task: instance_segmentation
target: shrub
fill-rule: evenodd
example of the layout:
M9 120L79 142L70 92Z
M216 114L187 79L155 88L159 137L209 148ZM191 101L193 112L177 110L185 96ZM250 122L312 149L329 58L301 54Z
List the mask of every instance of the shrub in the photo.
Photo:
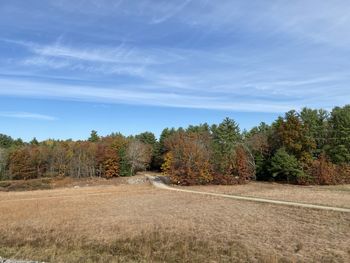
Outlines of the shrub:
M340 164L342 165L337 165L336 170L336 176L335 180L337 184L350 184L350 164Z
M318 159L313 161L310 166L307 170L308 174L312 177L313 183L324 185L336 184L336 176L337 172L336 169L336 165L332 164L327 158L325 154L321 154Z
M161 169L164 175L167 175L171 173L171 169L173 160L173 157L171 152L167 152L169 153L166 153L164 157L164 161L161 167Z

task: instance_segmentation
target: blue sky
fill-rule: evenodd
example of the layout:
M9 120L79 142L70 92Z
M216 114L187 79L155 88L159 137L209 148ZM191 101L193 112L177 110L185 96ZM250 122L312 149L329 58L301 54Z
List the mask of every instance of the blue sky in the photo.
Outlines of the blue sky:
M269 122L290 109L299 109L304 106L329 109L337 105L341 106L350 102L350 33L350 6L348 1L321 1L315 0L299 1L191 0L166 1L156 0L84 0L26 1L0 1L0 132L28 140L35 136L41 140L48 138L75 139L87 138L91 130L95 129L102 135L119 131L127 135L134 134L147 130L159 134L164 127L181 126L206 122L217 123L227 116L235 119L242 128L248 129L262 121Z

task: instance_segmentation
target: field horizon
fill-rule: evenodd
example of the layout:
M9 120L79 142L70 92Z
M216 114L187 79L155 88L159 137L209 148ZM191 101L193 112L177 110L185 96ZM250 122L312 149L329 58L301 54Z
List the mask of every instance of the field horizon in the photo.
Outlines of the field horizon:
M82 180L71 181L48 190L9 192L0 192L0 209L2 213L2 219L0 223L0 257L55 262L221 262L347 262L350 257L348 246L350 227L350 213L345 213L258 203L185 193L177 193L156 188L149 183L143 174L128 178L116 178L111 180L95 179L90 181ZM179 187L186 189L194 189L204 191L245 195L250 192L252 196L299 201L309 196L308 203L338 206L350 208L350 185L305 187L253 182L245 185L219 186Z

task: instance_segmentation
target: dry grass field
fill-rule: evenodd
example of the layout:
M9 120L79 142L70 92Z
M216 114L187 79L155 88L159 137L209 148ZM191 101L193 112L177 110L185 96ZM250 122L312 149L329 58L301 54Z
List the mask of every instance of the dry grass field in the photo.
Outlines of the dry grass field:
M197 186L185 187L188 189L199 191L228 194L271 199L313 204L346 208L350 208L350 185L324 186L305 186L263 182L251 182L247 185L225 186Z
M158 189L146 183L128 184L126 180L116 180L111 183L95 183L89 186L69 187L46 190L19 192L0 192L0 256L5 257L53 262L345 262L350 262L350 214L241 201ZM299 187L270 184L251 183L247 185L221 187L217 186L192 188L204 190L293 200L349 207L349 186L297 188Z

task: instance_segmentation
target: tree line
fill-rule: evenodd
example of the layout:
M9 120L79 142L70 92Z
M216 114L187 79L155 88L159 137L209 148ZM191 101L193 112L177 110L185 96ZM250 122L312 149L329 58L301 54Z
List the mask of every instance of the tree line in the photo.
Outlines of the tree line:
M15 140L8 136L0 134L0 179L25 179L60 176L83 177L97 176L108 178L120 176L131 176L139 171L148 170L158 170L169 176L173 183L184 185L203 184L231 184L242 183L252 180L280 181L299 184L333 184L350 183L350 105L337 107L330 111L305 108L300 111L290 111L270 124L262 123L248 131L242 131L234 120L227 118L217 125L202 124L183 128L164 128L158 140L152 132L145 132L135 136L126 137L119 133L102 137L92 130L89 140L80 141L62 140L49 140L38 142L35 138L28 144L19 139Z

